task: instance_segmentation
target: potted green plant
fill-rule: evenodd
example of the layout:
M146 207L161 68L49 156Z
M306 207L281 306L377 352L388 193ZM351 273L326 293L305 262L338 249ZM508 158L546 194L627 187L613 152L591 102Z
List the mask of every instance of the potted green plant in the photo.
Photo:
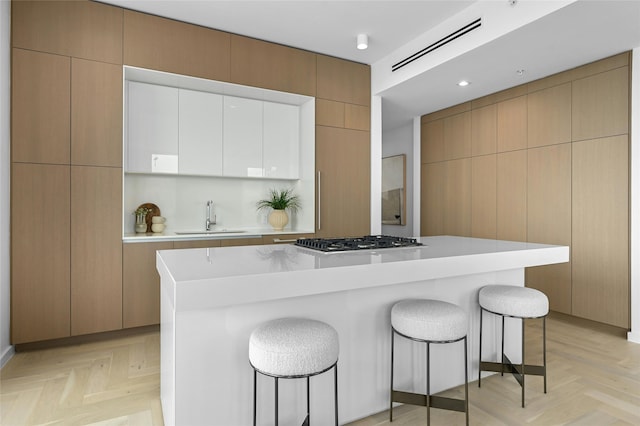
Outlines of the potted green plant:
M274 189L270 189L268 198L260 200L256 203L257 209L260 210L267 208L271 209L268 220L275 231L282 231L289 221L287 210L291 211L293 213L297 212L301 206L299 197L293 193L293 189L282 189L278 190Z

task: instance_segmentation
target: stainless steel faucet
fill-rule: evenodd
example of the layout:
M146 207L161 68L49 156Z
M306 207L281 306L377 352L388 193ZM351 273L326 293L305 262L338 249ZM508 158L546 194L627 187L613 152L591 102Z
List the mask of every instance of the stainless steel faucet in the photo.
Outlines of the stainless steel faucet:
M211 212L213 205L213 201L209 200L206 205L207 207L207 215L205 223L205 227L206 231L210 231L210 226L216 224L216 216L214 215L212 220Z

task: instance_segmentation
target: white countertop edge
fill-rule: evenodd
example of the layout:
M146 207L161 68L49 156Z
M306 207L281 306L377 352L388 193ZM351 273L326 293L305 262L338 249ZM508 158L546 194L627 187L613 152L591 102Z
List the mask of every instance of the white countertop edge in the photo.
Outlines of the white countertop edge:
M228 239L251 238L260 238L264 236L274 235L313 234L315 231L295 230L288 230L278 231L266 230L249 230L237 233L201 234L183 234L179 235L173 232L157 233L140 233L136 234L132 233L123 235L122 242L124 243L155 242L172 241L197 240L219 240Z

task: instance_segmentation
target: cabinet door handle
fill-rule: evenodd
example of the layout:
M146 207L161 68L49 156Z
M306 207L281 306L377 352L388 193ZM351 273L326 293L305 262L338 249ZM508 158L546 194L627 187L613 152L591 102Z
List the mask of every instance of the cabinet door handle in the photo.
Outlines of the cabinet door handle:
M317 221L318 231L322 230L321 229L321 173L319 170L317 173L317 188L318 192L317 199Z

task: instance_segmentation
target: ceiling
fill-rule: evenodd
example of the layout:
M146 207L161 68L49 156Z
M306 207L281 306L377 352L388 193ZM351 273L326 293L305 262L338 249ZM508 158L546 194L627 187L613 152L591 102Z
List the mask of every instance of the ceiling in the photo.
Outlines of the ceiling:
M383 130L389 130L411 122L414 117L546 76L564 70L640 46L640 0L578 0L546 16L382 92ZM203 0L101 0L107 3L230 32L363 63L374 64L444 21L456 15L476 2L459 0L437 1L433 0L391 1L364 0L346 1L340 0L318 1L308 0L286 1L252 0L217 1ZM369 49L356 50L356 36L361 33L369 34ZM462 77L473 83L462 90L454 83ZM522 77L516 74L517 68L526 70ZM479 0L484 1L509 1L505 0Z

